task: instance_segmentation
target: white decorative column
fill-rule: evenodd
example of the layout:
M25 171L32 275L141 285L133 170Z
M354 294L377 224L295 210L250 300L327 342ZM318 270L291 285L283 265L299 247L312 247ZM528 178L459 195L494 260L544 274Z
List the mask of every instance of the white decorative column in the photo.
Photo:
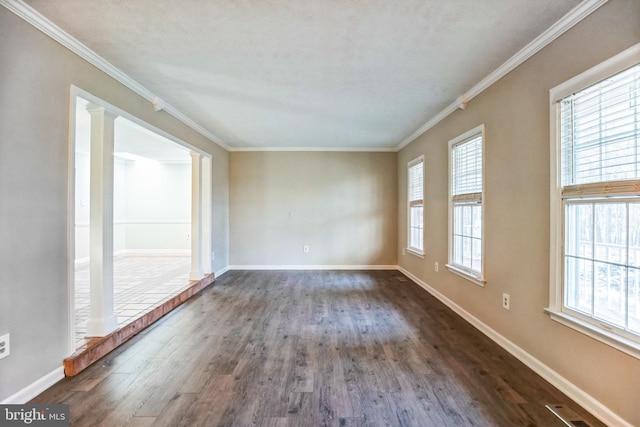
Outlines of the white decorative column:
M203 278L202 263L201 217L202 212L201 203L202 186L201 163L201 155L196 152L191 152L192 162L192 170L191 225L191 263L190 280L199 280Z
M212 185L212 157L203 155L201 164L202 168L201 172L202 180L201 204L202 208L201 212L202 214L201 222L202 230L202 269L204 274L208 274L212 273Z
M93 104L89 104L87 110L91 115L90 182L90 313L86 329L86 336L103 337L118 328L117 318L114 313L113 282L113 222L114 164L113 154L114 146L114 123L116 116L108 111L103 107Z

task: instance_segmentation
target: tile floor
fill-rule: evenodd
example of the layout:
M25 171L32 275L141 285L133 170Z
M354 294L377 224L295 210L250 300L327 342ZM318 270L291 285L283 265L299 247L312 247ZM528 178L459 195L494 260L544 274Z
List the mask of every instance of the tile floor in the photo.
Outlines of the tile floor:
M141 256L119 255L114 258L114 306L120 328L126 325L177 294L191 285L189 279L190 257L186 256ZM89 263L76 267L75 276L75 300L76 348L81 348L86 344L85 333L90 310L89 281Z

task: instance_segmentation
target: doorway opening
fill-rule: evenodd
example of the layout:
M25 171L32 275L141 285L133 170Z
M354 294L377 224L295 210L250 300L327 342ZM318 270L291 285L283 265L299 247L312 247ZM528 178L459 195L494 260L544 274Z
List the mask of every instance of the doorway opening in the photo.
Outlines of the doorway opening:
M202 250L210 247L209 219L202 217L203 204L210 201L210 185L204 185L209 194L202 194L202 181L210 183L210 158L156 132L125 113L101 102L85 93L73 97L72 113L75 130L72 140L72 157L73 172L70 214L73 218L71 230L73 246L70 250L73 270L70 276L70 354L89 345L92 337L101 337L134 321L191 286L190 279L198 279L205 273L210 273L210 262L205 264Z

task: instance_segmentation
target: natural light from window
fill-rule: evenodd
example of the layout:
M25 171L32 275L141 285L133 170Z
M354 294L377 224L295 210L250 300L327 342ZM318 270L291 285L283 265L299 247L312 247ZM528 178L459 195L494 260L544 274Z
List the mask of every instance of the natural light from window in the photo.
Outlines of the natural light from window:
M448 267L477 281L483 280L483 154L484 126L480 126L449 142L450 162L450 251Z
M563 311L591 321L603 328L616 331L624 336L632 335L640 343L640 201L638 197L640 190L640 65L636 65L602 81L559 100L562 196L564 207L564 274Z
M415 159L408 164L408 192L409 226L408 238L409 242L408 246L409 250L422 255L424 248L424 160L422 156Z

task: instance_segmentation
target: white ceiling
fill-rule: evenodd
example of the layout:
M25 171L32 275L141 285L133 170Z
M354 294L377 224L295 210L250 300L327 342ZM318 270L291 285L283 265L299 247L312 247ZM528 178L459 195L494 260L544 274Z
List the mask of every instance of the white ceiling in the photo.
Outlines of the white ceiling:
M581 0L406 0L395 2L384 0L249 1L165 0L25 0L37 11L232 148L314 148L393 149L579 4Z

